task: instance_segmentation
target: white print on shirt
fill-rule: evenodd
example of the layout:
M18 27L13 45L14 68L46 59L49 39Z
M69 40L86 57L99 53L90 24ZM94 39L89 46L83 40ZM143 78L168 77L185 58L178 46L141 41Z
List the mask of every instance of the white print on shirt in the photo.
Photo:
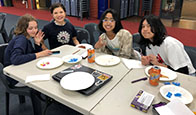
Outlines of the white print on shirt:
M66 31L62 31L57 35L57 39L59 43L60 42L63 44L68 43L70 39L70 34Z

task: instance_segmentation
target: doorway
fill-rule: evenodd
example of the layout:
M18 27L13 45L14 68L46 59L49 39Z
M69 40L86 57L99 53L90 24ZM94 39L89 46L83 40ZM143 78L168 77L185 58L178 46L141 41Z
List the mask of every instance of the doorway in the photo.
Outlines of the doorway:
M36 3L37 9L48 9L49 5L47 4L51 2L50 0L36 0Z
M196 4L196 0L184 0L182 10L181 18L184 19L188 19L195 20L196 18L196 7L195 9Z

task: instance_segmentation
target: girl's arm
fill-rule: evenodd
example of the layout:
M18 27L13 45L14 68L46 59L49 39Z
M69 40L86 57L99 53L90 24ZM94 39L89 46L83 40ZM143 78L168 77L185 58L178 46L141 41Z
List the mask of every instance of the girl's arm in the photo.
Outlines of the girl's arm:
M42 40L41 43L42 46L41 46L43 50L44 50L48 49L44 42L44 40Z
M76 37L73 37L72 39L75 45L76 45L80 44Z
M104 41L100 36L99 39L94 46L96 49L99 48L100 48L106 45L106 41L105 43Z

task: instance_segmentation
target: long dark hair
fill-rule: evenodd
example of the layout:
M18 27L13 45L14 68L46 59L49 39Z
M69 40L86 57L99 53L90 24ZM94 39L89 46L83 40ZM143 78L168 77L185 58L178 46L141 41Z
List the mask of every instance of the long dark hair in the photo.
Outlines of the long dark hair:
M148 15L144 17L141 21L139 26L139 30L138 30L141 36L141 39L140 44L142 45L149 46L149 44L160 46L164 40L167 35L167 32L165 27L158 16L150 15ZM146 20L147 21L151 28L151 32L154 33L153 41L152 43L149 39L145 39L141 33L142 28L144 20Z
M116 34L119 30L123 28L123 27L120 20L118 15L116 11L114 9L110 9L110 8L106 10L102 15L100 19L100 21L98 25L100 31L104 32L105 33L106 32L104 28L103 27L103 20L104 20L106 15L108 14L106 13L111 13L113 17L113 18L115 21L115 28L113 30L114 33Z

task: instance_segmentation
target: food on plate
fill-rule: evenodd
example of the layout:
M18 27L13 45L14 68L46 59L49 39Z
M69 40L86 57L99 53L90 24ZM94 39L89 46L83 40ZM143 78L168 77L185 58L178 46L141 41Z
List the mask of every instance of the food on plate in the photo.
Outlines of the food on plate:
M169 80L169 77L164 75L160 74L160 77L164 78L168 78Z
M169 77L162 74L160 74L160 77L164 78L168 78L169 80ZM148 73L150 76L151 70L151 69L149 69Z
M86 47L81 45L81 46L78 47L81 48L85 49Z

